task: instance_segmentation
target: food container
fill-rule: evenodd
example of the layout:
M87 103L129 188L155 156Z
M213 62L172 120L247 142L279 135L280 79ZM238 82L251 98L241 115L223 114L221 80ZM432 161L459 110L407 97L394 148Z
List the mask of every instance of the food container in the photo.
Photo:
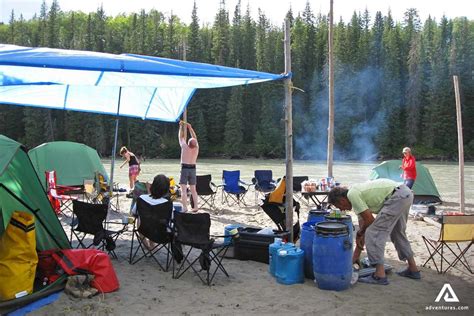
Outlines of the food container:
M306 180L301 183L301 189L303 193L314 192L316 192L318 188L318 183L314 180Z

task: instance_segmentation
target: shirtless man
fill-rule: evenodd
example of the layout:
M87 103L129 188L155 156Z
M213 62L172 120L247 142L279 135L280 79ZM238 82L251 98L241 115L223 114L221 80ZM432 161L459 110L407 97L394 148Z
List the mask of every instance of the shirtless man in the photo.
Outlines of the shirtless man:
M196 163L199 151L199 147L196 134L190 123L180 121L179 133L178 136L181 149L181 170L180 181L183 211L187 211L187 187L189 186L194 204L193 212L198 212L198 197L196 189ZM189 129L191 136L187 141L187 130Z

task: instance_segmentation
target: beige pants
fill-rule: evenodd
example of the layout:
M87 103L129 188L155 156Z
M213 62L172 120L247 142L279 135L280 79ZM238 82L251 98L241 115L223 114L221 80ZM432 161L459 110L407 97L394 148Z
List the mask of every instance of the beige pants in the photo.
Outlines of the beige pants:
M413 200L413 193L406 185L401 184L385 202L384 205L378 214L375 220L367 229L365 235L365 241L369 260L371 264L384 264L384 252L386 242L389 236L394 244L398 254L399 259L403 261L413 257L413 253L409 242L406 236L406 226L409 210Z

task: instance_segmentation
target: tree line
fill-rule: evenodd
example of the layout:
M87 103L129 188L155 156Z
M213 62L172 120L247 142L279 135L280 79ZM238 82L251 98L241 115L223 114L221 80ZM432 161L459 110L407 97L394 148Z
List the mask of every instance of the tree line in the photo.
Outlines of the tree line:
M460 77L466 159L474 159L474 22L465 18L429 17L422 23L416 9L406 9L403 21L395 21L390 12L370 14L368 10L354 13L350 21L339 20L334 29L335 73L335 158L365 160L400 156L401 147L410 146L419 158L453 159L457 158L456 118L452 75ZM0 42L25 46L86 50L119 54L125 52L202 62L275 73L284 72L283 39L283 25L274 25L261 9L256 20L251 17L251 6L242 7L240 0L231 13L226 9L225 0L221 1L213 23L201 24L199 18L199 9L194 2L191 24L187 25L176 14L166 15L156 10L110 16L100 6L95 12L63 11L56 0L48 7L44 1L38 14L26 21L20 12L12 11L9 22L0 26ZM284 158L284 91L282 81L255 85L198 91L188 106L188 119L193 125L200 141L201 157L253 157ZM328 16L313 11L308 1L303 12L288 11L286 16L291 24L291 40L293 81L294 157L301 159L325 159L327 147L328 85L327 44ZM1 105L0 110L0 132L31 147L53 140L68 140L84 143L97 149L102 156L110 156L113 144L114 116ZM133 151L148 157L174 158L178 156L177 124L120 117L119 145L126 145Z

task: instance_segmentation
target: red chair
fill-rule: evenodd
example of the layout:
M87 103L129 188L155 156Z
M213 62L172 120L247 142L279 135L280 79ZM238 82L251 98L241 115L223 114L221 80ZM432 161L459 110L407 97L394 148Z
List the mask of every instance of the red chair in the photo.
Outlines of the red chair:
M76 200L77 197L70 195L82 192L82 189L79 187L66 186L62 185L57 185L56 174L54 170L52 171L45 171L46 178L47 184L47 194L51 204L54 210L57 215L62 214L66 215L63 211L66 209L72 212L72 200Z

